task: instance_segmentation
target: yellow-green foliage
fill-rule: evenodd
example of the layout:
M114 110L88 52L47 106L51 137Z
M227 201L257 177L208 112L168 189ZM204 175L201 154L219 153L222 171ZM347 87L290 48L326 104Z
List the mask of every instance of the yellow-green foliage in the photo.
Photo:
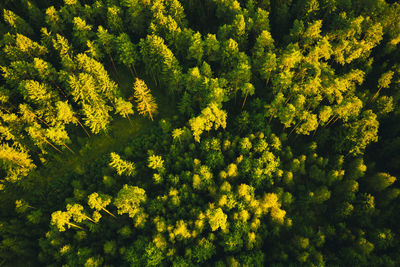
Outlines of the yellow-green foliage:
M153 120L153 117L157 112L158 107L155 101L155 100L151 94L150 91L144 81L137 78L133 86L134 94L135 99L137 104L137 109L139 113L140 114L148 116Z
M135 172L135 167L134 163L127 161L123 160L119 155L113 152L109 155L111 155L111 162L108 164L117 171L118 175L120 175L124 174L128 176L133 176Z

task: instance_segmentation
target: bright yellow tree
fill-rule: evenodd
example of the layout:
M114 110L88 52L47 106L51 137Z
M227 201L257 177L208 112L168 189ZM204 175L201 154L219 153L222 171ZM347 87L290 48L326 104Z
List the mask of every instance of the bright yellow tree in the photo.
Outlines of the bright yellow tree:
M134 91L134 95L137 105L137 109L139 113L143 115L148 115L153 121L153 116L157 111L158 108L154 98L151 94L151 93L144 81L137 78L136 79L136 80L133 87Z

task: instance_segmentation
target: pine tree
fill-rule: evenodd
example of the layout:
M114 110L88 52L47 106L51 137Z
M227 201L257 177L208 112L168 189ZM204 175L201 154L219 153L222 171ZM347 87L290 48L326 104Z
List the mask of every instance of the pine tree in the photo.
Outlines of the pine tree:
M275 70L276 66L276 55L273 51L274 47L274 41L269 31L264 30L257 38L254 48L253 56L253 60L255 68L255 70L259 73L262 78L266 80L266 85L268 85L269 79L271 75L271 72Z
M38 105L49 105L51 102L52 98L54 98L54 95L47 84L40 83L36 81L32 80L27 80L20 83L20 90L27 100L29 100Z
M150 8L151 10L152 3L146 0L124 0L120 2L121 7L126 8L126 12L127 16L125 18L125 22L127 26L127 30L132 33L139 36L143 36L148 28L148 22L149 24L148 18L151 17Z
M78 204L67 204L66 207L66 212L70 214L73 219L76 223L80 223L83 221L88 220L94 223L96 223L95 220L94 220L85 214L87 213L84 212L84 208L82 205Z
M59 101L57 102L56 103L56 115L57 121L65 125L68 125L69 123L76 124L74 125L79 124L81 128L85 131L89 138L91 136L90 135L84 127L76 116L72 108L68 103L68 101Z
M202 114L189 120L189 124L193 132L193 135L196 142L200 142L200 135L205 131L210 131L214 125L214 129L217 130L220 126L225 130L226 124L227 113L223 110L219 109L217 103L211 102L209 106L202 110Z
M144 81L139 79L137 77L133 87L135 100L137 104L137 109L140 114L149 116L153 121L153 116L157 111L157 105L150 91Z
M118 88L117 84L109 77L108 73L102 64L94 59L89 57L85 54L78 54L76 57L76 66L82 71L87 73L91 75L95 78L95 82L96 86L95 87L96 91L104 97L111 101L117 96L117 92Z
M120 114L123 118L129 118L127 119L131 122L129 115L133 115L134 114L133 107L132 103L124 100L120 97L115 99L115 107L116 113Z
M59 34L56 34L56 38L52 40L54 49L59 52L59 57L60 55L62 65L68 70L70 70L74 69L73 52L73 50L68 41L66 38Z
M111 118L111 117L108 112L113 109L111 107L104 104L98 105L99 106L82 103L82 109L84 116L85 114L84 122L85 120L85 125L89 127L91 129L92 133L96 134L102 131L106 132L108 129Z
M48 53L48 49L44 46L23 35L18 33L14 36L7 33L4 39L5 43L3 50L7 57L12 61L26 60L30 60L36 57L39 57Z
M63 124L57 124L53 126L46 129L46 137L55 144L58 145L62 145L67 148L70 152L75 153L66 143L69 143L70 141L68 134L65 129L65 125Z
M119 7L115 6L110 6L112 7L108 7L107 12L107 23L108 27L112 32L117 33L122 32L123 30L123 23L121 17L121 10Z
M97 92L96 87L96 82L95 78L91 75L87 73L80 73L77 75L69 75L68 79L68 83L71 90L71 93L74 98L74 102L92 103L96 103L101 101L101 99Z
M118 192L117 196L114 200L114 205L117 207L119 215L128 214L128 216L134 220L136 228L137 227L143 226L146 220L147 214L144 213L144 209L141 205L147 201L147 196L145 190L136 186L131 186L125 184L122 189Z
M55 68L48 62L40 58L34 58L32 66L35 70L35 74L42 80L40 81L46 81L50 82L57 87L58 90L61 90L56 83L57 79L57 72ZM65 92L61 91L61 92L65 98Z
M105 29L101 26L99 26L97 32L98 42L108 56L110 61L111 61L115 75L117 72L112 54L115 48L115 45L114 40L116 39L114 35L110 34L107 29Z
M181 128L176 128L178 129L174 129L172 133L172 136L174 140L177 139L178 139L180 143L181 141L181 137L184 132Z
M135 45L132 43L129 37L126 33L125 33L118 35L117 41L117 45L119 57L120 62L121 62L130 69L132 76L135 76L132 71L132 67L136 75L135 64L138 59L138 55L137 54Z
M391 174L385 173L377 173L377 174L363 178L363 181L365 181L366 186L369 192L380 192L384 190L390 186L397 180L396 177L389 175Z
M164 161L161 156L153 155L151 155L148 159L148 167L156 170L160 170L164 168Z
M376 142L378 139L378 134L379 122L376 115L371 110L367 110L362 113L360 118L356 121L349 123L345 124L346 132L347 130L346 137L341 141L342 145L341 149L347 150L354 155L361 154L368 144L372 142Z
M89 48L85 51L85 54L87 54L91 57L97 60L99 60L103 59L103 53L102 53L100 48L98 44L94 41L87 40L86 46Z
M20 145L16 144L13 146L11 146L6 143L2 143L0 146L0 157L1 167L6 170L6 175L5 180L13 182L17 181L28 175L29 172L36 167L27 151Z
M201 63L203 55L203 42L201 36L202 35L198 32L191 36L191 44L189 48L188 49L188 56L187 54L188 59L192 59L196 60L197 65L199 65Z
M75 227L83 230L83 228L71 222L72 215L70 212L56 211L57 212L53 212L51 216L51 224L56 226L59 231L62 232L66 230L66 228L65 228L66 226L68 230L71 227Z
M30 22L36 27L40 27L41 24L42 26L43 19L43 15L41 10L36 6L34 2L27 0L23 0L20 2L22 2L24 10L28 15Z
M248 95L254 95L255 91L255 90L254 86L250 83L245 83L241 88L242 95L244 95L244 100L242 106L242 110L244 106L246 102L246 100Z
M209 220L209 223L212 231L216 231L220 228L222 231L226 230L228 226L227 223L227 215L223 212L221 208L213 209L209 208L206 213Z
M10 10L4 9L3 12L3 17L5 22L10 25L14 32L15 33L20 33L26 35L33 35L33 30L31 26L23 19L12 11Z
M135 173L135 167L134 163L127 161L123 160L119 155L113 152L109 155L111 155L111 162L108 164L112 167L117 171L118 175L120 175L125 174L129 176L133 176Z
M208 61L217 61L220 57L220 53L219 55L220 49L220 43L216 37L216 35L214 34L208 34L204 41L204 52L207 57Z
M96 210L99 212L102 210L114 217L116 217L110 211L106 209L106 205L107 207L111 202L111 196L104 194L99 194L95 192L88 196L88 204L90 207L91 208Z
M91 37L94 33L92 31L92 25L87 24L85 20L79 17L74 17L73 22L73 32L76 42L74 43L80 43L82 46L87 43L87 41L91 39Z
M378 81L378 90L371 99L370 102L374 101L374 100L379 94L382 88L389 88L391 81L393 77L394 73L393 71L389 71L383 74L382 75Z
M44 144L45 145L46 144L51 146L52 148L60 153L62 153L55 145L46 138L46 130L41 127L36 121L32 121L32 123L25 130L28 134L35 144L37 146L44 152L46 151ZM35 120L37 116L33 113L29 114L25 113L24 116L29 116L31 115L36 116L29 119Z
M256 11L254 15L254 21L253 30L257 35L261 33L263 31L270 31L270 29L269 12L259 7Z
M49 25L51 31L55 33L59 33L63 34L64 24L63 24L58 11L56 10L54 6L51 6L46 9L45 14L46 14L45 19L46 24Z
M165 86L172 92L176 92L180 90L180 82L182 78L182 71L178 61L172 52L164 42L164 39L156 35L147 35L146 40L142 39L139 44L140 50L147 74L153 77L156 83L161 79Z

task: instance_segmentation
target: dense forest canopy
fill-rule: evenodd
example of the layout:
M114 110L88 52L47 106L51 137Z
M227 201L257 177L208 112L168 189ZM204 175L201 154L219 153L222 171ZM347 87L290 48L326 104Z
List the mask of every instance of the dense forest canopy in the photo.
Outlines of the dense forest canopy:
M0 4L0 189L0 266L398 266L400 259L400 184L396 177L400 176L400 5L395 1L381 0L43 0L3 0Z

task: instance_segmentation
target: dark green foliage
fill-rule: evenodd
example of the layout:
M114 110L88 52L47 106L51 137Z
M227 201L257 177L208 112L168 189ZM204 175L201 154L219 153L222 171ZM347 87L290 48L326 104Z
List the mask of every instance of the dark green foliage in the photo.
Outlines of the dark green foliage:
M400 5L394 1L372 0L283 0L153 0L65 1L7 0L1 2L0 49L0 266L208 266L397 266L400 261L399 222L400 128Z

